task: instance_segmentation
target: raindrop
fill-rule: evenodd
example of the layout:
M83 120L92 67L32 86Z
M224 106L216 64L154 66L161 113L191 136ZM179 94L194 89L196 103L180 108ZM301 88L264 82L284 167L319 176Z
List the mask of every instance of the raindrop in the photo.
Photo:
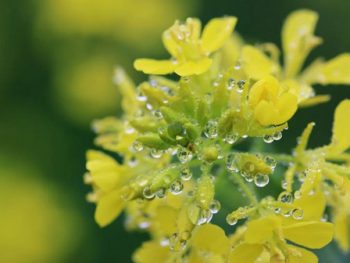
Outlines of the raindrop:
M281 192L278 198L279 201L283 203L292 203L293 199L293 197L291 193L286 191L282 191L284 192Z
M271 143L275 140L274 139L271 135L265 135L263 138L264 142L267 143Z
M138 152L142 151L143 149L144 148L142 143L138 141L134 141L133 145L132 146L135 151Z
M240 173L241 176L248 182L252 182L254 180L254 176L250 173L246 172L248 171L242 170Z
M224 141L227 143L232 145L233 144L237 141L239 137L238 134L230 133L229 133L225 136Z
M254 182L257 187L265 187L269 182L269 176L265 174L259 173L254 177Z
M143 196L147 199L153 199L155 197L155 193L153 192L149 186L146 186L143 190Z
M230 225L232 226L237 224L238 220L236 216L232 214L228 214L226 218L226 222Z
M211 221L212 217L213 216L211 211L208 209L201 209L199 215L198 222L197 220L197 225L201 225L207 223L209 223Z
M172 194L176 195L181 193L184 187L183 183L181 181L177 180L178 181L174 181L170 186L170 190Z
M226 159L226 165L227 169L233 172L238 172L239 170L237 166L236 159L234 154L229 154Z
M303 217L303 210L301 209L295 208L297 209L293 209L292 212L292 217L297 220L301 220Z
M294 192L294 198L296 199L300 199L302 194L300 190L298 190Z
M218 213L221 208L221 205L219 201L218 200L214 200L210 203L209 207L209 211L210 209L211 213L215 214Z
M178 160L182 163L185 163L191 160L193 156L192 152L186 148L182 147L180 147L177 152L177 156Z
M153 113L154 116L159 120L160 120L164 117L163 116L160 110L155 110Z
M237 90L240 94L241 93L243 92L246 81L244 80L239 80L237 83Z
M157 149L153 148L150 153L151 157L155 159L158 159L162 156L163 152L162 150Z
M264 161L267 165L271 167L271 169L275 169L275 168L277 164L276 160L272 157L270 156L265 156Z
M180 176L182 180L187 181L191 179L192 175L192 173L190 169L186 167L187 168L183 168L180 172Z
M235 79L231 78L229 78L227 82L227 86L226 86L229 91L233 89L235 85L236 81L235 83Z
M156 192L156 196L159 198L164 198L166 193L166 189L165 188L161 188Z
M139 90L137 94L137 100L141 102L143 102L147 101L147 97L146 96L142 91L143 90Z
M281 139L282 137L282 132L277 132L272 135L274 141L275 139L276 141Z
M218 136L217 129L217 122L213 120L210 120L205 127L204 131L204 135L208 138L212 139L217 137Z

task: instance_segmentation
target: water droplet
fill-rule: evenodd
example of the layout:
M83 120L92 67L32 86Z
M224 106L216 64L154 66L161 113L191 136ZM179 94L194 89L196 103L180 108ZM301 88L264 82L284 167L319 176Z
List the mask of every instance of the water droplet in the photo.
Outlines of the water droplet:
M156 88L158 86L158 82L155 80L156 79L150 78L149 83L150 86L154 88Z
M229 78L227 82L227 87L226 85L228 91L232 90L235 86L235 82L236 84L235 79L231 78Z
M215 214L218 213L221 208L221 205L219 201L218 200L214 200L210 203L209 207L209 211L210 209L211 213Z
M274 209L274 211L276 214L280 214L281 210L281 208L277 207Z
M227 143L232 145L233 144L238 140L239 136L238 134L233 133L229 133L225 136L224 141Z
M278 198L279 201L283 203L292 203L293 199L293 197L291 193L286 191L282 191L284 192L281 192Z
M192 158L193 156L192 152L186 148L182 147L180 147L177 151L177 157L180 162L183 163L189 162Z
M144 148L142 143L138 141L134 141L133 145L132 146L135 151L138 152L142 151L143 149Z
M146 186L143 190L143 194L144 198L149 199L153 199L155 197L155 193L153 192L149 186Z
M230 225L232 226L237 224L238 220L236 216L232 214L228 214L226 218L226 222Z
M299 190L298 190L294 192L294 198L296 199L300 199L302 195L301 191Z
M138 225L140 229L145 229L149 228L150 224L150 222L146 221L141 221Z
M254 178L253 174L250 173L244 170L243 169L240 173L240 174L247 182L251 182L255 179Z
M161 188L156 192L156 196L159 198L164 198L166 193L166 189L165 188Z
M239 62L237 62L234 67L235 70L240 70L241 68L241 63Z
M217 122L213 120L210 120L207 124L204 129L204 135L208 138L212 139L217 137L218 136L217 129Z
M152 148L150 154L152 158L158 159L162 156L163 152L163 151L158 149Z
M286 190L288 185L286 180L284 178L281 182L281 185L282 189Z
M239 170L238 166L237 168L236 158L234 154L229 154L226 159L226 165L227 169L233 172L238 172Z
M187 168L183 168L180 172L180 176L182 180L187 181L191 179L192 175L192 173L190 169L186 167Z
M244 80L239 80L237 83L237 90L240 94L241 93L243 92L246 81Z
M183 183L181 181L177 180L178 181L174 181L170 186L170 190L172 194L176 195L181 193L184 187Z
M153 114L156 118L156 119L160 120L164 117L163 116L160 110L155 110L153 113Z
M133 156L133 158L132 156L128 162L128 166L130 167L134 167L137 166L138 162L136 158L136 157Z
M135 129L128 123L126 123L125 126L125 133L127 134L131 134L135 132Z
M271 167L272 170L274 170L277 164L276 160L272 157L270 156L265 156L264 161L267 165Z
M282 132L277 132L272 135L274 141L275 139L276 141L281 139L282 137Z
M293 209L292 212L292 217L297 220L301 220L303 217L303 210L301 209L295 208L297 209Z
M198 222L197 220L197 225L201 225L207 223L209 223L211 221L212 217L213 216L211 211L208 209L201 209L199 215Z
M272 136L270 135L265 135L263 138L264 142L267 143L272 143L274 140Z
M153 110L153 108L152 104L148 103L147 102L146 107L147 109L151 111Z
M259 173L254 177L254 182L257 187L265 187L269 182L269 176L265 174Z
M143 90L139 90L137 94L137 100L141 102L143 102L147 101L147 97L145 95L142 91Z

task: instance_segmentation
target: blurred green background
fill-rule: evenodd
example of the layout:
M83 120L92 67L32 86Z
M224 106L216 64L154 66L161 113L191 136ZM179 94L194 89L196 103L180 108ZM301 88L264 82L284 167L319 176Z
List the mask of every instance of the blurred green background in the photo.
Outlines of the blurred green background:
M132 61L138 57L167 57L160 40L161 32L177 19L183 19L188 16L199 16L204 23L212 17L226 15L239 16L237 31L249 40L280 44L280 32L283 20L290 11L302 8L310 8L320 13L320 19L316 33L324 39L324 44L312 53L311 58L319 56L330 58L342 52L350 51L350 0L205 0L22 0L0 0L0 8L0 210L0 262L130 262L130 255L146 236L138 233L125 233L122 217L105 229L100 229L93 220L94 206L85 202L85 196L90 189L81 182L85 164L85 150L93 146L93 135L88 124L95 118L119 113L119 94L113 83L113 72L116 65L122 65L137 82L144 77L132 70ZM342 86L333 87L317 87L318 93L332 93L332 101L316 108L301 110L290 124L290 129L284 135L284 140L276 144L280 151L287 151L294 146L296 137L311 119L317 122L317 132L313 134L311 141L313 147L329 142L333 111L338 101L350 95L350 89ZM333 244L322 253L321 262L349 262Z

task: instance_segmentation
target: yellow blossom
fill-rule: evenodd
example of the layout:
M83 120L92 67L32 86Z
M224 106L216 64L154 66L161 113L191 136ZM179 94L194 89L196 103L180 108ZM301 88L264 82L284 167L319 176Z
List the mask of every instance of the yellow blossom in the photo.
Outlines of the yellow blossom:
M201 25L199 20L194 18L188 18L185 24L181 24L178 20L174 25L164 32L162 37L163 43L167 50L171 55L173 59L167 60L137 59L134 64L135 68L147 74L168 74L174 72L181 76L198 75L203 73L208 70L212 63L212 59L208 56L222 47L230 36L235 26L237 20L235 17L214 18L205 26L201 36Z
M254 117L260 124L264 126L273 125L277 125L286 122L293 116L297 109L297 99L292 93L288 92L284 92L282 87L278 80L273 77L268 75L254 84L251 89L249 93L249 102L250 106L254 109Z

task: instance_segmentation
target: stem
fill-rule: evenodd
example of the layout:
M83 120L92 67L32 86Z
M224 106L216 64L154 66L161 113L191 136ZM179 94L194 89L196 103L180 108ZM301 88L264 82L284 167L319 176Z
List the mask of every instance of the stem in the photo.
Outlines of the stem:
M234 173L233 172L232 177L234 180L243 191L246 195L247 197L253 205L257 205L258 203L258 201L254 193L247 185L240 175L238 173Z
M270 156L277 160L277 161L286 162L284 163L289 163L295 161L295 158L293 156L286 154L282 154L270 153L262 152L261 154Z

